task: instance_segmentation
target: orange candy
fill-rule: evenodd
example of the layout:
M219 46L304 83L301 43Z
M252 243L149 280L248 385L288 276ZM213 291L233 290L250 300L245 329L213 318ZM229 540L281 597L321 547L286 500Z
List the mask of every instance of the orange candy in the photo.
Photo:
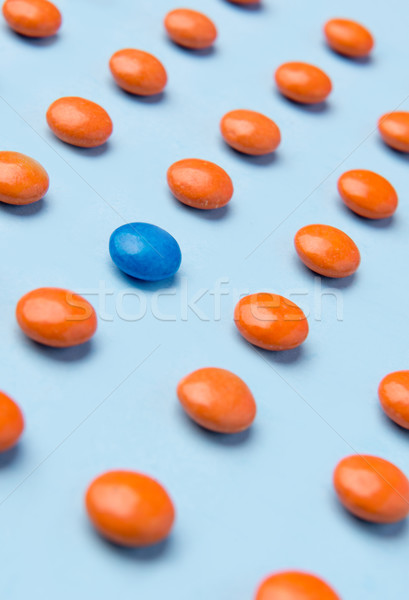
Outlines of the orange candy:
M377 523L393 523L403 519L409 514L409 481L402 471L390 462L378 457L365 455L351 455L341 460L334 471L334 487L340 501L346 509L356 516L364 520Z
M389 418L405 429L409 429L409 370L404 370L391 373L385 376L380 383L378 390L379 399L383 409Z
M56 136L63 141L71 145L87 148L99 146L106 142L113 130L112 122L106 111L99 105L89 100L78 97L64 97L57 100L50 105L46 115L48 125Z
M378 174L368 170L353 170L343 173L338 181L338 191L345 204L353 211L359 215L371 219L380 219L389 217L395 212L398 202L398 196L393 186L385 178Z
M323 102L328 96L332 89L332 84L330 79L322 70L315 66L301 62L289 62L280 66L276 71L275 76L275 80L280 92L288 98L296 102L307 104L313 104Z
M186 48L193 49L204 49L210 47L214 42L217 36L217 30L213 22L207 16L200 12L189 9L177 9L168 13L165 18L164 24L168 34L172 41Z
M367 56L371 51L374 45L374 40L369 30L360 24L352 20L339 18L335 18L328 21L324 27L324 32L328 45L335 51L346 56L356 58Z
M314 575L298 571L285 571L271 575L262 582L256 593L255 600L340 600L340 598L329 585L319 578Z
M241 432L250 427L256 415L256 405L252 393L242 379L233 373L225 369L208 367L197 370L184 377L178 384L177 393L179 400L189 417L203 427L212 431L229 434Z
M268 293L259 293L246 296L237 303L234 314L235 323L242 336L251 343L263 349L274 351L292 349L303 343L308 335L308 322L302 310L293 302L279 295Z
M348 276L352 274L358 269L360 262L360 254L358 248L350 237L342 231L332 226L319 224L313 224L301 228L296 234L294 240L295 248L299 257L305 265L313 271L326 277L339 278Z
M10 27L19 34L30 37L36 37L41 38L55 35L60 27L62 22L61 13L55 5L47 0L6 0L2 8L4 17Z
M176 198L181 202L189 206L201 209L213 209L221 207L227 204L230 200L233 194L233 184L228 174L219 166L211 162L199 159L185 159L172 164L169 168L167 174L167 179L169 187Z
M37 201L44 197L49 187L49 177L42 165L32 158L21 153L8 151L0 151L0 201L8 204L17 205L26 205Z
M8 395L0 391L0 452L7 451L16 445L24 429L24 418L20 408Z
M402 152L409 153L409 112L401 111L399 112L387 113L380 118L378 122L378 129L385 143L394 149Z
M241 109L239 110L234 110L224 115L220 123L220 127L223 138L234 149L246 154L253 155L264 155L272 152L279 146L281 139L281 135L278 126L270 119L264 115L254 111Z
M123 49L114 53L110 59L109 66L112 74L116 82L120 87L128 92L136 95L147 96L158 94L165 88L167 81L167 74L165 69L161 62L154 56L146 52L135 49Z
M168 536L172 528L175 516L175 510L171 499L160 483L148 476L136 472L120 470L107 472L97 477L88 488L85 499L87 512L92 523L99 533L110 541L117 544L130 547L138 547L147 546L158 543Z
M19 325L27 336L37 342L54 347L68 347L80 344L89 340L95 332L97 327L97 319L94 308L82 297L67 290L58 288L38 288L24 295L19 301L16 308L16 317Z

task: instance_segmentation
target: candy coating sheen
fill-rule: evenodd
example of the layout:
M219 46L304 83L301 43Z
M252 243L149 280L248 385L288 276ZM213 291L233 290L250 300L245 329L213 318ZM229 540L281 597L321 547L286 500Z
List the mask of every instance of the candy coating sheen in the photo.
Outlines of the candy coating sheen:
M392 148L401 152L409 153L409 112L401 111L386 114L381 117L378 122L378 128L384 142Z
M148 281L159 281L170 277L176 273L181 263L181 253L178 243L168 232L152 224L135 222L121 226L112 233L109 243L109 250L112 260L121 271L135 278Z
M308 573L297 571L282 571L274 574L268 577L262 582L255 595L255 600L340 600L340 598L330 586L326 582L314 575Z
M292 349L303 343L308 335L308 324L307 319L302 310L293 302L279 295L268 293L256 293L244 297L236 304L234 315L235 324L242 336L249 342L254 345L267 350L276 351Z
M204 49L210 47L214 42L217 36L217 30L212 20L202 13L191 9L175 9L166 15L164 23L167 32L172 41L181 46L191 49Z
M113 128L112 122L107 112L99 105L89 100L78 97L63 97L53 102L48 109L46 115L47 122L50 128L58 138L67 143L79 147L90 148L99 146L105 143L111 135Z
M240 432L250 427L256 415L256 405L252 393L242 379L230 371L219 368L208 367L197 370L184 377L178 384L177 391L179 401L190 418L203 427L215 432L230 434Z
M364 455L351 455L341 460L335 469L333 479L335 490L341 503L348 510L357 517L374 523L394 523L403 519L409 514L409 481L402 471L393 464L379 457Z
M346 206L359 215L371 219L380 219L390 217L396 210L398 203L398 196L393 186L385 178L378 174L368 170L357 169L346 172L341 175L338 181L338 191Z
M160 483L148 476L132 471L119 470L104 473L91 482L86 493L85 502L88 515L95 528L103 537L116 544L128 547L140 547L149 546L160 542L168 536L174 523L175 513L173 503L166 491Z
M266 116L256 111L241 109L227 112L220 121L220 129L225 142L237 151L251 155L263 155L268 154L276 150L281 140L281 136L280 131L276 123Z
M54 288L38 288L24 295L19 301L16 308L16 316L18 323L22 330L28 337L37 342L51 347L62 348L77 345L88 341L95 333L97 326L97 319L95 311L89 302L82 297L66 289Z
M324 32L328 45L335 51L345 56L353 58L359 58L368 56L373 48L374 44L374 40L372 35L369 30L359 23L352 20L340 18L335 18L328 20L324 27Z
M403 370L390 373L383 378L379 385L378 392L380 402L383 409L387 416L396 423L405 429L409 429L409 370Z
M230 200L233 194L233 184L228 174L219 166L211 162L199 159L185 159L174 163L168 168L167 177L168 184L174 196L181 202L186 205L200 209L215 209L226 205Z
M21 153L9 151L0 151L0 201L8 204L17 205L26 205L37 201L44 197L48 190L49 184L49 177L42 165L32 158Z
M161 62L154 56L141 50L133 49L123 49L114 53L109 62L109 66L112 74L118 86L130 93L135 95L148 96L159 94L165 88L167 81L167 74L165 69Z
M55 35L61 26L62 20L61 13L55 5L47 0L6 0L3 5L2 9L4 17L10 28L22 35L29 37L40 38L49 37Z
M7 451L16 445L24 429L24 418L21 410L17 404L6 394L0 391L0 452Z
M295 248L299 257L304 264L313 271L323 276L335 278L340 278L348 276L352 274L358 269L360 262L360 254L356 245L350 237L342 231L332 226L319 224L312 224L302 228L296 233L294 241Z
M319 68L313 65L301 62L289 62L282 65L276 70L275 79L278 88L281 94L294 101L299 103L310 104L321 103L327 98L332 89L332 84L330 78Z

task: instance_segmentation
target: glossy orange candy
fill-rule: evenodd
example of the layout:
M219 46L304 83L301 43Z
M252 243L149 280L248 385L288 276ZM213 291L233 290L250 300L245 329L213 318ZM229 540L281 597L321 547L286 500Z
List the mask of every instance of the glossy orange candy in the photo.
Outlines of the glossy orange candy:
M227 144L236 150L249 155L264 155L273 152L279 146L281 139L281 135L278 126L270 119L261 113L249 110L240 109L228 112L223 117L220 123L220 127L222 135Z
M359 169L349 171L342 174L338 181L338 191L345 204L353 211L359 215L371 219L380 219L390 217L396 210L398 203L398 196L393 186L385 178L378 174L368 170Z
M214 42L217 36L217 30L212 20L202 13L191 9L175 9L166 15L164 23L167 33L173 42L186 48L193 49L204 49L210 47Z
M9 151L0 151L0 201L8 204L17 205L26 205L37 201L44 197L48 190L49 184L49 177L42 165L32 158L21 153Z
M62 21L61 14L57 7L52 3L47 0L6 0L3 5L2 9L4 17L10 27L19 34L29 37L36 37L41 38L55 35L59 29Z
M360 254L358 248L350 237L342 231L332 226L319 224L312 224L302 228L296 233L294 241L296 251L299 257L305 265L313 271L326 277L339 278L348 276L352 274L358 269L360 262Z
M282 571L274 574L265 579L261 584L256 593L255 600L340 600L340 598L328 584L316 576L308 573L297 571Z
M393 464L381 458L365 455L351 455L341 460L334 472L334 486L339 499L346 509L356 516L364 520L377 523L393 523L403 519L409 514L409 481L402 471Z
M267 350L275 351L292 349L303 343L308 335L308 321L302 310L293 302L277 294L265 293L256 293L244 297L236 304L234 315L235 324L243 337L252 344Z
M176 198L181 202L186 205L200 209L213 209L221 207L227 204L230 200L233 194L233 184L228 174L219 166L211 162L199 159L185 159L172 164L169 168L167 174L167 179L169 187Z
M78 97L64 97L57 100L50 105L46 115L48 125L56 136L63 141L72 145L87 148L99 146L106 142L112 133L113 128L111 119L105 110L99 105L89 100Z
M94 335L97 327L97 319L95 311L91 304L82 297L68 290L57 288L38 288L24 295L19 301L16 308L16 316L18 323L22 330L27 336L35 341L45 345L62 348L76 345L86 342Z
M378 122L378 128L382 138L385 143L394 149L405 153L409 153L409 112L401 111L388 113L380 118Z
M385 376L379 384L378 393L381 405L384 411L390 419L405 429L409 429L409 370L404 370L391 373Z
M369 30L359 23L352 20L340 18L335 18L328 21L324 27L324 32L328 45L335 51L346 56L355 58L364 57L369 55L374 45L374 40L372 35Z
M322 70L315 66L301 62L289 62L280 66L276 71L275 76L275 80L279 90L286 97L296 102L306 104L313 104L323 102L328 96L332 89L332 84L330 78Z
M114 53L110 59L109 66L112 74L116 82L120 87L128 92L136 95L147 96L158 94L165 88L167 81L167 74L165 69L161 62L154 56L141 50L133 49L123 49Z
M7 395L3 392L0 391L0 452L7 451L16 445L24 429L24 418L21 410L17 404Z
M158 543L168 536L174 523L175 513L173 503L165 489L157 481L146 475L131 471L120 470L106 472L92 481L86 493L85 503L90 520L99 533L110 541L117 544L130 547L142 547Z
M178 398L184 409L191 419L203 427L212 431L229 434L237 433L248 429L253 422L256 415L256 406L254 398L250 390L243 380L233 373L225 369L209 367L197 370L184 377L179 383L177 389Z

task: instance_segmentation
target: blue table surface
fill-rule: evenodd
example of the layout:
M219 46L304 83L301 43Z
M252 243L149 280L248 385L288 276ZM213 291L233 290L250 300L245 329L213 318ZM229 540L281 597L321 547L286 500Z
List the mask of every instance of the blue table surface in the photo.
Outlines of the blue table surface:
M56 38L37 42L16 35L0 23L1 74L0 85L1 148L23 152L38 159L49 172L52 187L44 200L30 207L0 206L1 265L0 270L1 388L17 400L25 412L27 428L18 448L0 457L1 597L8 600L94 598L201 600L249 600L262 577L279 569L296 568L314 572L329 580L344 600L392 600L407 597L409 525L377 526L355 520L337 503L332 487L332 469L341 458L354 452L380 455L409 472L408 434L386 419L377 402L377 385L389 371L408 368L407 322L408 158L384 146L375 127L379 116L398 107L408 111L409 5L402 0L379 2L348 0L266 0L260 10L245 10L222 0L189 0L189 6L206 12L218 25L219 37L213 51L193 54L169 42L161 25L165 13L176 6L172 0L58 0L65 22ZM90 526L84 511L83 494L93 476L112 468L136 469L160 479L172 495L178 511L176 525L168 542L148 550L121 550L101 540ZM208 433L187 420L174 395L178 380L192 370L212 364L237 372L252 389L258 405L257 421L248 433L231 437ZM92 342L76 349L57 351L32 343L21 334L14 319L15 304L26 291L43 286L67 287L85 295L99 312L99 329ZM310 336L300 349L284 353L257 352L236 333L231 313L239 294L269 290L291 297L309 314ZM108 254L108 239L114 228L131 221L149 221L169 231L180 243L183 256L181 270L172 280L154 284L135 281L117 271ZM296 257L292 238L299 227L318 221L346 230L360 248L363 261L357 274L345 280L321 279L305 268ZM231 205L218 211L199 212L175 202L166 186L166 170L173 161L194 156L219 163L231 175L236 189ZM83 96L103 105L114 120L114 135L102 149L84 150L62 144L46 127L45 112L52 100L69 95ZM370 168L391 180L401 198L394 218L376 223L359 218L344 207L335 191L338 175L351 168ZM218 124L222 114L237 107L258 110L273 118L281 128L283 141L273 158L250 158L230 150L221 140ZM122 92L109 76L108 61L113 51L131 46L154 53L167 67L170 82L160 99L141 99ZM273 84L273 70L287 60L301 60L321 66L333 79L334 89L325 107L303 108L281 98ZM372 30L378 43L370 61L354 62L334 54L323 44L322 24L333 15L359 19Z

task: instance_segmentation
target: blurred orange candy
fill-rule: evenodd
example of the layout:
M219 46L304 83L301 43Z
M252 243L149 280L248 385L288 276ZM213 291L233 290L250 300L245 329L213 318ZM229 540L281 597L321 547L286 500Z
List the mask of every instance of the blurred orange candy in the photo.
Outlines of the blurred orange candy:
M44 197L48 190L49 186L49 178L47 173L40 163L28 156L17 152L5 151L0 151L0 201L8 204L17 205L26 205L37 201Z
M335 51L346 56L355 58L368 56L374 45L374 40L372 35L369 30L359 23L352 20L340 18L335 18L328 21L324 27L324 32L328 45Z
M281 135L278 126L269 118L261 113L250 110L240 109L228 112L224 115L220 123L220 127L222 135L226 143L236 150L243 153L251 155L263 155L273 152L279 146L281 139Z
M383 409L389 418L405 429L409 429L409 370L403 370L390 373L383 378L379 385L378 392L380 402Z
M210 47L214 42L217 36L217 30L212 20L202 13L191 9L175 9L166 15L164 23L167 32L172 41L181 46L191 49L204 49Z
M109 62L109 66L112 74L118 86L130 93L137 95L148 96L157 94L163 91L167 82L167 74L165 69L161 62L154 56L141 50L133 49L123 49L114 53Z
M302 62L289 62L282 65L276 70L275 79L278 89L283 95L292 100L299 103L310 104L321 103L327 98L332 89L332 84L330 78L319 67Z
M298 571L283 571L272 575L265 579L261 584L256 593L255 600L340 600L340 598L330 586L321 579L314 575Z
M10 27L19 34L29 37L36 37L41 38L55 35L60 27L62 22L61 13L55 5L47 0L6 0L3 5L2 9L4 17Z
M378 128L384 142L392 148L401 152L409 153L409 112L403 111L398 111L385 114L378 120Z
M0 391L0 452L7 451L16 445L24 429L24 418L20 408L10 397L3 392Z

